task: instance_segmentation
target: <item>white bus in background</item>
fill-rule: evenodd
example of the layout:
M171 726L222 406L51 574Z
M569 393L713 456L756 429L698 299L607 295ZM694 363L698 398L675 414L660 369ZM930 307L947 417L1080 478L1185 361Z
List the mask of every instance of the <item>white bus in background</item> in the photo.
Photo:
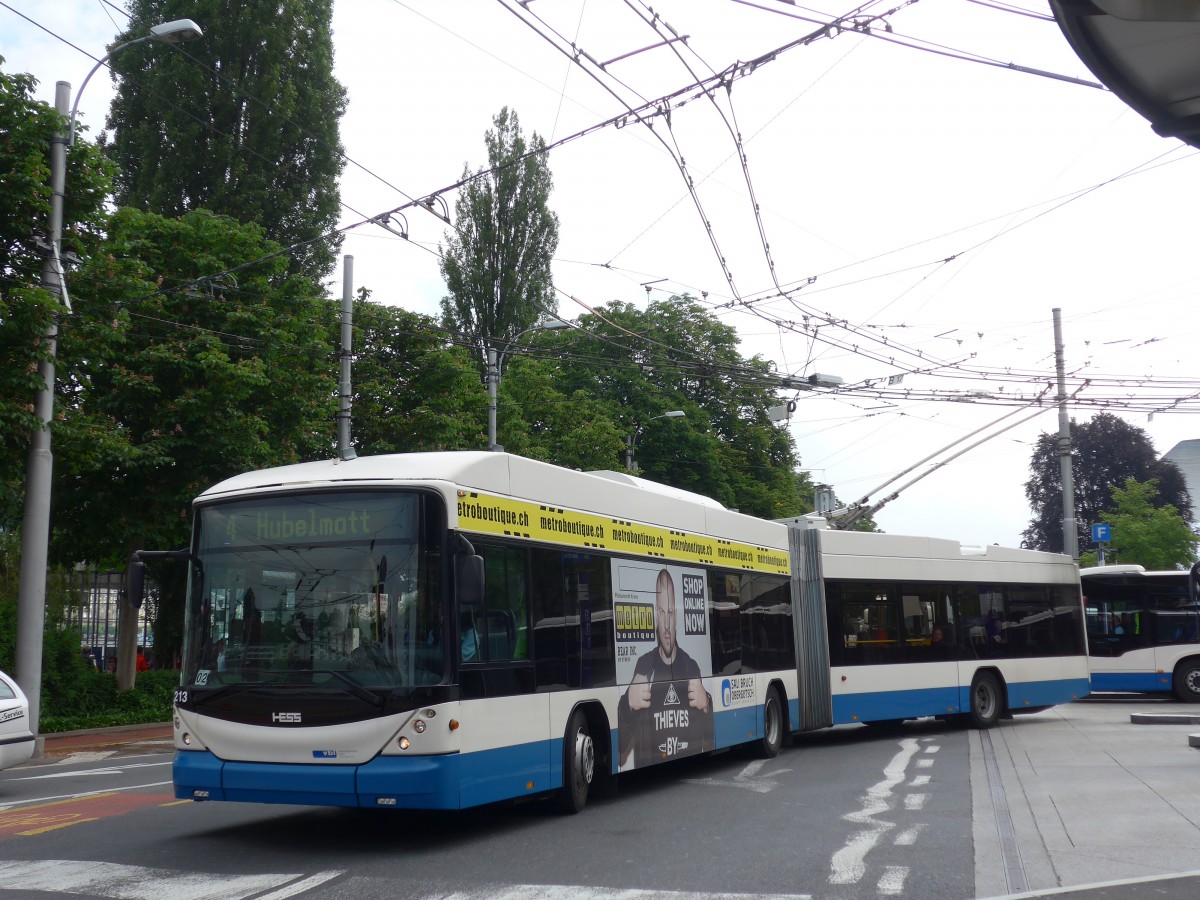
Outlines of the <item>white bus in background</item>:
M826 530L805 519L787 525L738 514L709 499L614 472L582 473L503 453L460 452L408 454L311 463L239 475L209 489L194 502L194 536L187 550L134 554L129 593L137 601L141 559L167 555L189 560L183 670L176 698L174 783L177 798L389 808L457 809L526 796L555 795L573 812L623 771L744 743L775 756L788 732L927 716L954 717L985 728L1004 715L1043 708L1087 694L1088 673L1077 569L1068 556L994 547L972 548L947 540Z
M1197 564L1190 570L1149 571L1138 565L1115 565L1082 569L1081 579L1084 595L1093 691L1169 693L1184 702L1200 702L1200 595L1197 591Z

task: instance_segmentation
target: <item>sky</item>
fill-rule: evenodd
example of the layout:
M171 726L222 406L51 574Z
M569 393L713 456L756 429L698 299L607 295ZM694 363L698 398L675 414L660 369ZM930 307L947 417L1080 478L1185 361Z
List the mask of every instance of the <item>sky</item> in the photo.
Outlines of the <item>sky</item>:
M1053 310L1059 308L1069 414L1082 422L1105 410L1144 430L1160 454L1200 433L1196 345L1194 219L1200 167L1196 149L1155 135L1143 118L1100 88L1037 0L890 0L857 8L819 0L806 7L776 0L655 0L653 7L637 0L335 0L335 73L349 94L341 131L348 163L341 182L345 253L354 256L353 281L379 302L434 315L445 292L437 257L448 226L427 211L405 209L407 240L365 221L436 193L453 209L455 192L443 190L487 161L483 135L502 106L517 110L522 128L554 145L548 156L561 235L553 267L560 316L569 321L613 299L637 305L687 292L740 334L742 353L770 359L781 376L835 375L841 387L779 394L796 408L780 425L794 435L803 469L846 501L878 501L927 472L874 514L884 531L1017 547L1032 515L1023 493L1037 436L1058 431ZM106 0L1 0L0 47L5 72L27 71L39 79L38 97L52 103L56 80L81 83L127 18ZM79 99L80 121L96 134L112 98L111 80L99 72ZM626 113L656 108L649 127ZM840 16L844 26L801 40ZM328 289L341 296L340 267Z

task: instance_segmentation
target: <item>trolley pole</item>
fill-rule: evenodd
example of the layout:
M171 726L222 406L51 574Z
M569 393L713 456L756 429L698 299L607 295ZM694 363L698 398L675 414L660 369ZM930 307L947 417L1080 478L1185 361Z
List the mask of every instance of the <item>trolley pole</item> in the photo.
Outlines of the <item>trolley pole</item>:
M1064 350L1062 336L1061 309L1055 307L1052 311L1054 332L1059 411L1059 435L1058 440L1063 499L1063 551L1078 562L1080 556L1074 494L1071 448L1070 423L1066 405L1067 397L1065 379Z

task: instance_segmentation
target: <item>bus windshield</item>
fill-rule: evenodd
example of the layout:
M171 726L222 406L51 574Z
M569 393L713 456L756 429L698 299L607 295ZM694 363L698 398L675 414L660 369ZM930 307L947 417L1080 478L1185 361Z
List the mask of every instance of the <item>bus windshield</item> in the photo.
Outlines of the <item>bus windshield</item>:
M439 542L422 525L427 498L412 492L380 491L278 496L203 506L197 512L194 555L187 599L187 625L183 684L198 687L278 683L385 689L440 683L445 670L442 638Z

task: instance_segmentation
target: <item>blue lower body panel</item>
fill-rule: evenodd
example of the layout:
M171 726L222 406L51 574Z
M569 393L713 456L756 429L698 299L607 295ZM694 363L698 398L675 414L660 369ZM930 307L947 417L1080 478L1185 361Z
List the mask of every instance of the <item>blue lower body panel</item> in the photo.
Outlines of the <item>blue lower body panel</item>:
M172 768L176 798L347 807L425 809L457 809L544 792L562 786L562 738L473 753L432 756L381 756L361 765L320 765L226 762L207 751L178 751Z
M834 724L846 724L858 722L882 721L968 713L970 709L970 686L951 686L935 688L837 695L833 697ZM1087 695L1091 688L1087 679L1072 679L1059 681L1037 681L1007 684L1007 704L1010 711L1051 706L1081 698Z
M715 713L713 725L714 729L713 742L714 749L720 749L748 742L763 737L763 707L759 705L746 707Z
M961 689L955 686L915 690L889 691L835 695L833 699L833 718L835 724L848 724L858 722L883 721L958 713L964 711L963 703L968 689Z
M1173 681L1171 673L1143 672L1116 672L1112 673L1091 673L1091 690L1096 691L1145 692L1168 692L1172 691Z

